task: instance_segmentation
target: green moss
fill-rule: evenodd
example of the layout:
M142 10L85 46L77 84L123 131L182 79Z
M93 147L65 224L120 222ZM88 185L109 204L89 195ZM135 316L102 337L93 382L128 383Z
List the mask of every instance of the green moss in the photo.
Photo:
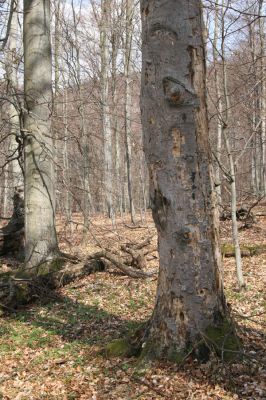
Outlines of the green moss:
M172 348L173 349L169 349L167 353L167 359L170 361L174 362L178 364L180 364L184 361L186 357L189 352L189 349L185 350L186 349L182 349Z
M18 279L31 279L32 277L32 276L28 271L24 269L24 267L20 268L16 271L15 272L14 277Z
M26 284L21 283L18 285L16 285L15 290L15 297L14 295L15 300L15 304L27 304L30 298L30 287Z
M37 276L41 276L46 275L50 273L54 273L57 272L62 269L63 265L65 264L65 260L59 258L55 258L54 260L43 263L38 267L38 271Z
M266 251L266 245L263 244L253 245L250 244L240 245L242 257L243 256L253 256L265 253ZM222 245L221 250L223 256L234 254L235 248L233 244L226 243Z
M214 350L218 356L222 358L225 361L229 361L236 358L238 352L240 348L240 344L235 332L230 321L226 320L218 326L209 326L205 331L204 339L207 341L208 346Z
M185 360L186 356L190 353L191 349L192 348L182 349L181 349L176 346L172 346L167 349L162 348L159 344L151 340L149 340L149 341L145 343L143 347L139 358L139 362L142 363L148 362L157 359L166 359L174 363L180 364Z
M159 347L150 339L142 345L141 354L140 352L139 361L140 363L152 360L158 359L160 356L161 351Z
M234 251L234 246L232 244L224 243L223 245L222 243L221 249L222 255L224 255L228 253L230 253Z
M124 339L117 339L108 344L105 349L106 351L106 355L109 357L128 357L132 356L132 348L128 340Z

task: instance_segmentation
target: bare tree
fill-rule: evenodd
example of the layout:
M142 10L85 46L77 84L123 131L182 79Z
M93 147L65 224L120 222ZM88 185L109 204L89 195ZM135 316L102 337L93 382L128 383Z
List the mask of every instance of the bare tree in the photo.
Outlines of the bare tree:
M132 223L135 224L135 211L133 199L132 176L132 137L131 118L132 96L131 94L132 90L131 78L132 72L132 50L133 28L133 21L134 5L132 0L126 0L126 16L125 49L124 59L125 69L124 74L125 72L125 136L126 158L127 170L128 192L130 209L131 219Z
M24 45L24 80L25 102L26 111L24 117L25 167L25 256L28 269L35 267L46 260L54 257L58 249L55 225L55 198L53 152L53 142L51 129L52 77L51 43L50 34L50 1L24 0L24 11L23 37Z
M180 360L188 350L189 346L196 347L199 339L205 337L209 327L218 328L226 318L226 314L221 277L221 264L218 237L218 224L213 201L213 189L206 104L204 43L202 35L203 27L201 4L199 0L177 2L173 0L157 2L141 0L143 31L142 97L141 102L145 152L150 174L150 186L151 204L154 220L157 228L160 259L160 269L155 308L150 323L147 350L157 356L163 356Z

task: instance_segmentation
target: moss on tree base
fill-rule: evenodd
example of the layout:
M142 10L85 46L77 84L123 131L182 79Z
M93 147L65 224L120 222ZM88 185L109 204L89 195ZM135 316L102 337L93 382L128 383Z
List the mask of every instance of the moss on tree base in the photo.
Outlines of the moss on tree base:
M233 360L238 356L240 348L240 342L235 332L232 322L226 319L218 325L208 326L204 332L200 333L193 343L189 343L186 348L181 348L176 344L168 346L163 346L151 337L146 336L147 340L140 338L138 342L130 338L118 339L112 342L106 346L105 351L107 357L138 357L137 365L142 366L157 359L164 359L181 365L190 355L198 359L199 362L207 362L212 354L214 354L226 362Z
M116 339L107 345L105 349L107 358L108 357L131 357L136 355L136 349L130 344L129 340L125 339Z
M212 350L224 361L230 361L236 358L239 353L240 347L240 342L236 334L232 324L229 320L224 320L220 325L216 326L211 326L207 327L203 336L206 342L206 345Z

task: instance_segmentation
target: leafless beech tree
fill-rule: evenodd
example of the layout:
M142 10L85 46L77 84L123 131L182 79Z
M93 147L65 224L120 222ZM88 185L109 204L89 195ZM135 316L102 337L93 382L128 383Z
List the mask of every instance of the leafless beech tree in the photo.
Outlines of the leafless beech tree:
M170 358L183 358L191 346L196 348L198 342L210 326L219 326L226 317L226 313L221 280L221 267L219 250L217 217L214 210L211 158L208 136L205 77L205 59L201 3L197 0L188 2L184 0L177 2L170 0L162 2L142 0L141 6L143 33L142 95L141 100L145 152L150 174L151 205L154 219L157 228L160 259L160 269L155 308L152 316L146 345L149 353Z

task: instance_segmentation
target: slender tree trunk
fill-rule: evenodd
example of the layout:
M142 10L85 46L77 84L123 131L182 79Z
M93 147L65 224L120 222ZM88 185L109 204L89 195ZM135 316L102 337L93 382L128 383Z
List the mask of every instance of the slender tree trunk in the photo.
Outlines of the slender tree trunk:
M8 211L9 211L8 208L8 171L7 164L3 169L3 183L2 200L2 209L3 217L7 217Z
M265 50L265 18L261 15L263 15L263 10L264 0L260 0L259 3L259 16L260 14L259 23L260 51L260 76L261 80L260 101L260 108L261 130L261 185L262 193L266 196L266 68L265 55L266 57Z
M179 0L153 1L141 0L141 7L143 30L143 53L141 105L145 152L150 174L150 192L153 215L158 232L158 240L160 260L160 269L155 308L150 323L149 336L146 347L149 352L149 344L156 356L179 359L191 345L196 347L197 340L207 335L208 328L218 326L225 319L225 307L221 276L221 261L218 237L218 220L214 205L210 147L209 142L206 102L204 41L202 36L203 24L200 0Z
M24 51L24 84L26 112L24 118L25 150L25 260L28 268L35 267L46 260L54 257L58 250L57 238L55 227L55 197L53 151L53 141L51 129L52 79L51 45L50 34L50 0L24 0L24 20L23 29Z
M108 6L109 8L108 0L101 0L101 9L100 40L101 66L101 97L102 119L102 123L104 146L104 190L107 210L109 218L113 218L113 187L112 164L112 133L110 119L110 114L108 96L109 92L108 75L108 61L109 57L108 50L108 27L109 19Z
M121 160L120 137L120 133L118 127L118 109L119 109L117 104L118 100L117 85L117 61L119 48L120 38L118 28L118 18L114 15L112 15L112 21L111 44L111 111L111 118L112 132L114 144L114 173L115 191L114 212L119 211L121 214L121 187L120 176ZM111 6L114 7L114 1Z
M143 158L143 154L141 151L140 168L139 166L140 180L141 190L142 196L142 200L144 216L144 219L145 223L147 219L146 216L147 205L146 196L146 177L145 170L146 166L145 163L145 159Z
M65 96L63 104L64 127L64 138L63 161L63 168L64 166L63 175L65 187L65 195L64 200L66 217L67 219L67 223L70 224L70 232L72 235L72 198L70 190L70 177L68 143L69 136L68 131L68 99L67 88L65 88Z
M18 25L18 5L16 1L14 5L10 27L10 31L7 46L6 74L8 82L8 90L10 98L10 102L8 106L8 112L10 128L10 141L9 152L12 160L11 165L12 182L13 192L11 196L14 194L14 190L18 189L22 190L23 186L23 176L20 163L22 162L20 151L23 149L19 149L19 144L21 141L20 128L19 105L17 101L18 82L17 73L18 64L17 63L17 47Z
M252 191L254 195L259 196L259 189L258 170L257 165L258 167L257 152L258 152L257 145L258 127L260 123L258 119L257 100L256 96L258 91L257 79L256 56L256 35L255 30L256 24L254 23L249 25L249 41L252 63L252 71L254 90L252 102L252 111L251 126L251 130L253 137L251 141L251 185Z
M131 217L131 221L134 225L136 221L135 215L135 211L133 198L132 163L132 138L131 119L132 97L131 79L132 71L132 47L133 25L133 0L126 0L126 28L125 51L125 144L126 152L127 172L128 190L130 213Z
M217 0L215 7L215 24L214 29L213 52L214 75L215 79L215 88L217 99L217 136L216 155L217 159L215 163L215 169L216 191L218 199L218 204L220 205L222 204L221 191L221 183L220 168L222 145L222 125L221 121L222 109L221 95L220 84L220 80L218 58L218 50L217 50L219 30L218 20L219 12L219 1Z
M233 157L232 150L230 143L228 129L229 121L230 105L230 101L228 91L227 70L225 50L225 30L224 19L225 15L224 0L223 0L222 5L222 41L221 46L222 60L223 80L222 84L225 104L225 110L221 116L223 119L222 131L225 143L226 150L229 163L230 177L231 199L231 208L232 230L232 236L235 249L236 270L238 283L240 288L241 289L245 287L245 283L242 270L242 265L241 254L238 231L237 218L236 214L237 210L237 197L236 184L235 165Z
M84 104L82 93L81 71L80 58L80 52L78 40L78 22L75 10L74 2L72 1L72 11L74 27L74 32L75 42L74 46L76 62L76 81L78 92L78 110L80 117L80 130L81 136L82 158L83 163L82 168L83 172L82 176L83 192L83 205L82 209L83 215L83 240L86 240L87 235L89 227L89 211L91 202L89 180L89 153L88 136L86 123L85 119L85 115Z
M54 60L54 82L53 105L53 110L52 129L53 133L54 155L54 162L55 166L54 173L54 181L57 186L58 179L58 169L59 149L58 147L59 143L58 136L59 138L58 126L59 104L59 94L60 72L60 51L61 47L60 24L60 12L61 0L55 0L54 5L54 10L55 14L54 21L54 54L53 52ZM60 197L56 198L55 209L60 208Z

